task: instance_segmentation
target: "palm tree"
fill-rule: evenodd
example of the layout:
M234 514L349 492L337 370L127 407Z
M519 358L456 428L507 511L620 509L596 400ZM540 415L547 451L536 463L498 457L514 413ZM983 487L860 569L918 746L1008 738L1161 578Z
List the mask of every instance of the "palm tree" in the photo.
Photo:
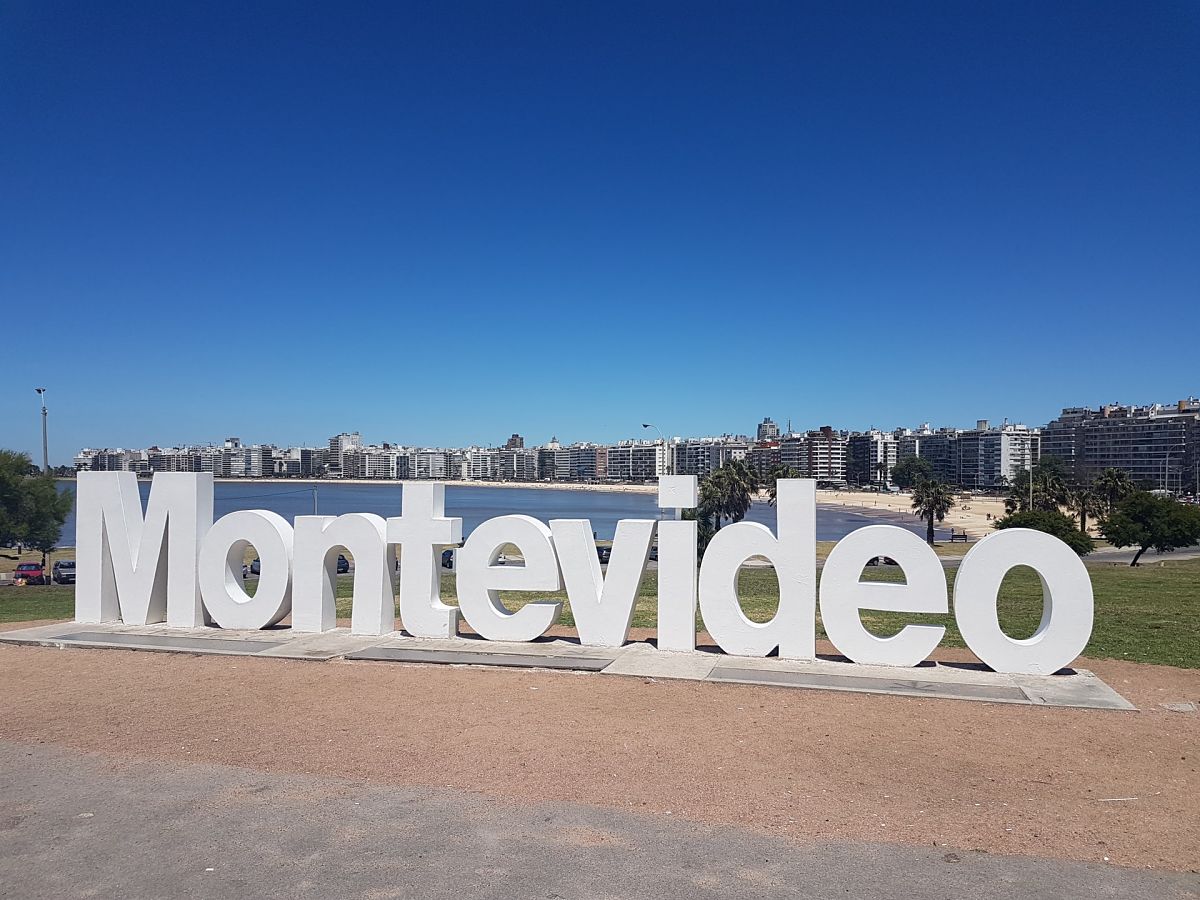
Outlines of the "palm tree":
M1102 512L1101 498L1097 493L1093 485L1082 483L1068 485L1066 506L1079 517L1079 527L1081 532L1087 533L1088 516L1100 516Z
M713 528L712 516L701 507L693 509L686 509L682 511L682 520L697 520L697 546L698 556L702 558L707 547L715 532Z
M1123 470L1109 467L1103 470L1094 481L1092 486L1097 498L1100 514L1106 517L1110 515L1117 504L1134 490L1134 485L1128 473Z
M935 541L934 523L943 521L956 502L954 492L946 485L934 479L925 479L915 485L912 496L912 508L915 514L927 521L927 543L932 546Z
M1056 511L1062 506L1068 505L1070 497L1070 479L1060 459L1048 456L1038 461L1031 472L1027 470L1019 470L1010 484L1010 494L1005 500L1005 509L1008 514L1033 510ZM1033 482L1032 501L1030 505L1030 478Z
M777 482L781 479L786 479L801 478L801 473L793 467L786 465L779 465L774 468L769 475L767 480L769 484L768 490L769 498L769 504L773 506L777 501Z
M749 510L758 491L757 473L742 461L730 460L710 473L701 483L700 496L700 509L714 521L714 531L720 529L723 518L735 522L741 521Z

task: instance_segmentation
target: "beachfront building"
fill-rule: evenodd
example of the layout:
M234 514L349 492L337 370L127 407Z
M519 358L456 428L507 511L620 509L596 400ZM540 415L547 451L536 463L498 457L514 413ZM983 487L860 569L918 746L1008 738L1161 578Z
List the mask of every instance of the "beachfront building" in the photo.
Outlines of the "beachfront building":
M661 440L656 441L628 440L605 448L605 468L604 479L611 481L624 481L641 482L655 479L667 473L667 448Z
M127 460L133 451L127 451L122 448L106 448L93 450L84 450L76 458L78 471L82 462L85 468L92 471L128 471Z
M684 440L673 444L673 474L705 476L730 460L745 460L749 448L746 441L726 435L727 436Z
M276 472L283 477L302 478L320 477L324 473L325 463L328 452L327 448L294 447L285 449L276 460Z
M409 451L396 445L386 443L381 445L350 447L343 451L343 462L342 477L361 479L377 479L396 480L410 477L410 458Z
M834 429L830 426L823 426L815 431L809 431L806 436L807 463L800 470L803 476L816 479L820 483L846 485L847 439L846 433Z
M326 463L329 474L341 475L343 468L343 459L345 451L361 448L362 442L360 432L342 433L330 437L328 444L328 452Z
M991 426L988 420L978 420L974 429L932 429L926 424L915 430L898 430L892 433L897 442L897 461L917 455L930 463L933 477L942 482L966 489L979 491L1001 489L1015 479L1020 471L1030 469L1040 457L1042 445L1040 430L1005 421L1001 426Z
M842 485L847 484L847 450L848 434L828 426L800 434L790 433L780 440L780 461L782 465L790 467L799 473L801 477L814 478L821 484Z
M891 472L898 460L899 442L894 434L873 429L866 432L851 434L847 439L847 458L846 477L849 484L886 487L891 485Z
M511 481L532 482L538 480L538 450L519 448L505 448L497 451L498 478L503 481Z
M917 431L906 431L898 435L898 461L911 456L918 456L930 463L933 477L941 482L957 485L959 481L959 471L957 451L957 440L960 433L958 429L943 428L935 430L925 423Z
M1179 492L1200 492L1200 399L1190 397L1171 405L1126 406L1117 404L1096 408L1064 408L1061 415L1042 428L1042 453L1062 460L1076 477L1087 481L1109 467L1125 471L1133 481L1158 489Z
M466 480L495 480L499 478L500 468L499 450L473 447L464 450L462 454L462 462L461 477Z
M961 487L974 490L1000 489L1007 485L1023 470L1029 470L1039 457L1040 447L1040 432L1018 424L1005 423L999 427L991 427L987 420L979 420L975 429L964 430L958 434L954 450L957 461L957 474L955 483Z
M597 480L597 462L600 448L596 445L588 443L577 443L567 448L568 458L568 479L573 481L590 482Z
M461 476L461 454L441 449L423 449L411 451L409 455L410 478L424 480L445 480Z
M757 473L760 478L765 478L781 464L781 454L780 441L776 439L759 440L747 450L745 459L748 465Z

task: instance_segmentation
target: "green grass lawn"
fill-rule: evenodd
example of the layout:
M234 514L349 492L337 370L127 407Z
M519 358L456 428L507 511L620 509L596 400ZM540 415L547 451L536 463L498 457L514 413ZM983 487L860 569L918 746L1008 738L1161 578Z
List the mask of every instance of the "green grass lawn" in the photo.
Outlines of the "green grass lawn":
M1095 627L1084 655L1096 658L1113 658L1200 669L1200 560L1165 561L1160 565L1157 560L1137 568L1113 564L1088 564L1096 599ZM0 587L0 623L40 619L69 619L73 614L73 587L52 586ZM1004 580L1000 600L1001 621L1008 634L1021 637L1031 635L1041 617L1041 587L1035 572L1019 566ZM771 569L745 569L740 578L741 602L748 617L763 622L772 617L778 602L777 582ZM964 647L951 615L908 615L864 612L864 623L879 635L890 634L906 623L946 625L943 646ZM633 622L634 627L655 627L656 572L647 572L642 582ZM562 624L575 625L564 593L545 595L505 595L511 609L533 599L557 599L565 601ZM350 617L351 578L342 577L338 586L338 616ZM449 572L442 577L442 596L445 603L455 603L455 579ZM899 580L898 570L885 567L865 570L869 579ZM818 619L818 637L824 636Z

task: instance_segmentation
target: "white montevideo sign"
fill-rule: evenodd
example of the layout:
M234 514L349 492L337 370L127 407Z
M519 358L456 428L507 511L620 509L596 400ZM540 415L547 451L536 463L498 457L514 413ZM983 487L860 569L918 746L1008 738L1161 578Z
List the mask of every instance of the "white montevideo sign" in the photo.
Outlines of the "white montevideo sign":
M266 628L290 616L294 632L321 632L335 628L336 558L344 548L354 559L351 630L354 634L381 635L395 632L397 558L400 619L408 635L443 639L457 636L460 617L483 638L501 641L534 641L559 619L562 603L545 599L508 610L500 592L566 592L582 644L614 648L626 642L642 577L656 538L658 550L657 645L660 651L695 652L697 605L706 629L725 653L813 660L817 603L827 635L842 654L860 664L915 666L937 648L945 628L910 624L891 637L879 637L863 627L860 610L948 614L949 599L942 562L917 535L893 525L873 525L856 530L834 546L817 583L815 482L804 478L778 482L777 533L758 523L740 522L719 529L699 563L695 521L638 519L619 521L606 571L601 569L588 519L541 520L510 514L482 522L456 553L457 608L440 601L440 552L462 541L462 519L446 516L444 484L405 483L401 515L299 516L291 524L274 512L246 509L213 520L214 490L211 474L157 473L144 512L133 472L83 472L78 482L76 622L242 629ZM1073 661L1086 646L1093 625L1093 593L1086 567L1064 543L1046 534L1021 528L990 534L965 554L952 588L954 617L968 647L994 671L1049 675ZM1043 584L1043 616L1033 636L1018 640L1005 634L998 620L997 597L1005 573L1018 564L1036 569ZM753 556L769 559L778 576L780 599L775 618L762 624L745 617L736 588L740 567ZM674 510L693 508L698 500L695 475L660 478L658 506ZM860 581L869 559L889 556L903 571L903 584ZM243 554L252 545L261 560L261 578L253 597L242 588ZM518 547L524 565L497 565L506 544Z

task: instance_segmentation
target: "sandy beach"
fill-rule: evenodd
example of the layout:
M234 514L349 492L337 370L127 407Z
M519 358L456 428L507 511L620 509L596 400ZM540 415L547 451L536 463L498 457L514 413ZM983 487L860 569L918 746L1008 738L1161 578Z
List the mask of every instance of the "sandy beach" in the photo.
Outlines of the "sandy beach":
M837 506L868 515L875 514L892 517L898 514L912 516L911 493L885 494L862 491L840 490L818 490L817 495L818 505ZM961 529L973 538L981 538L993 532L993 521L1005 514L1003 498L994 497L978 497L965 494L959 496L955 506L938 527Z

